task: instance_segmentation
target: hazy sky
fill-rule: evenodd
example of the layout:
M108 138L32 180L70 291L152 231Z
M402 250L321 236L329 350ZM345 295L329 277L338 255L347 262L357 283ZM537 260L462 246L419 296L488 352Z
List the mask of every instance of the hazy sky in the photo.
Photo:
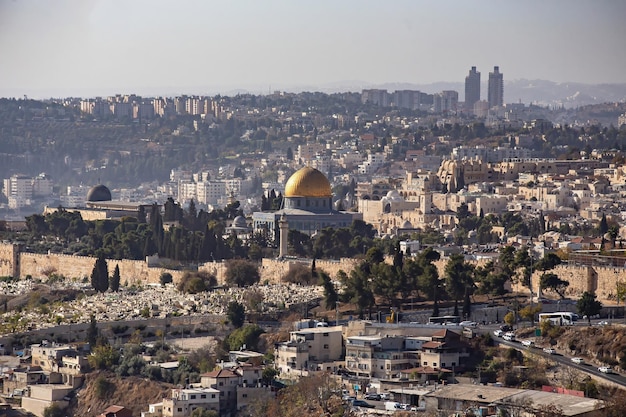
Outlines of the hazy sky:
M462 82L472 66L477 66L484 82L495 65L499 65L505 79L541 79L563 82L601 83L614 82L626 83L626 2L619 0L537 0L430 0L369 1L365 0L254 0L247 1L173 0L0 0L0 96L60 97L73 95L90 96L133 92L141 94L178 93L211 94L241 88L257 92L298 87L313 90L335 85L362 85L382 83L403 83Z

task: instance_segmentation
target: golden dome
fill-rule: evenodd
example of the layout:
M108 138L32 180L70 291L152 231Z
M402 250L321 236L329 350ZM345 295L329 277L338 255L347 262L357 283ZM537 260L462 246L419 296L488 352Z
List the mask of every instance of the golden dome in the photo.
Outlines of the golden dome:
M323 173L316 169L307 166L302 168L294 173L287 182L285 188L285 197L332 197L330 182Z

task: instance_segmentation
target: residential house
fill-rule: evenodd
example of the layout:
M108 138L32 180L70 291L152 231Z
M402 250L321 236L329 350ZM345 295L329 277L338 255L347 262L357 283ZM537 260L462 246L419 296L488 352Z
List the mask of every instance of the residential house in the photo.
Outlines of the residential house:
M282 375L287 376L292 375L294 376L305 375L310 371L327 370L334 370L339 367L334 361L340 361L343 357L343 347L342 326L336 326L332 327L322 327L302 329L290 332L290 340L276 345L276 366Z
M132 417L132 410L129 409L122 406L115 405L111 405L104 410L98 417Z
M237 405L237 388L241 381L241 375L227 369L219 369L214 371L207 373L201 375L200 386L204 388L212 388L218 391L220 414L227 413L235 410Z
M220 391L213 388L185 388L181 389L173 389L170 398L164 398L162 404L162 417L188 417L195 409L200 408L207 410L211 410L220 411ZM152 404L153 408L156 412L158 408L158 404Z

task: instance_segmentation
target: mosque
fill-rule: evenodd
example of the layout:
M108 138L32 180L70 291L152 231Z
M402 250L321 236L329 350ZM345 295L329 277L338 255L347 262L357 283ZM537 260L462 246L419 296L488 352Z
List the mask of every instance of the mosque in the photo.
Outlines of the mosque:
M88 221L111 219L120 219L128 216L137 218L141 206L143 206L145 214L149 214L152 205L133 202L112 201L112 194L109 188L102 184L98 184L90 189L84 202L78 207L65 207L64 209L68 211L80 213L83 220ZM45 207L43 214L46 215L57 211L59 207Z
M316 169L307 166L298 170L288 179L283 196L283 205L281 209L273 212L255 212L252 216L254 232L269 233L275 238L278 231L278 223L286 222L290 230L294 230L311 235L326 227L340 228L349 227L355 219L362 219L362 214L338 211L333 208L331 186L329 181L323 173Z

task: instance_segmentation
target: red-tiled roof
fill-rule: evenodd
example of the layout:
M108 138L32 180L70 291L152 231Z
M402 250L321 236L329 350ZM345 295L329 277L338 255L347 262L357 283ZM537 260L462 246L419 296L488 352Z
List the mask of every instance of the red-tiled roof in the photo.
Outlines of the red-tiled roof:
M238 377L240 376L231 371L226 369L218 369L220 370L216 370L206 373L202 374L201 377L221 378L225 378Z

